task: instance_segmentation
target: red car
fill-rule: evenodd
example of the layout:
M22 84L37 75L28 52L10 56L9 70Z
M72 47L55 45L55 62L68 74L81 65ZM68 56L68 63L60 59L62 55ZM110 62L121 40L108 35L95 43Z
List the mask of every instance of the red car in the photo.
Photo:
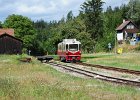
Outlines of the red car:
M80 61L81 59L81 43L75 39L65 39L60 43L58 44L58 48L57 53L61 61L67 61L65 62L72 61Z

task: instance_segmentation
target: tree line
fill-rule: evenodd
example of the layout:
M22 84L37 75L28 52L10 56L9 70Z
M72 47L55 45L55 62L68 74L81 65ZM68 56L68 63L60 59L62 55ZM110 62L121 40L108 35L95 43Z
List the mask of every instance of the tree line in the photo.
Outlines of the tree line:
M14 15L16 14L9 15L3 23L0 22L0 28L13 28L15 31L15 36L20 39L23 40L23 46L25 51L27 50L31 50L31 55L35 55L56 54L57 48L57 44L63 40L64 39L75 38L81 42L82 44L82 51L86 53L99 52L104 51L108 51L107 44L111 42L113 48L115 44L115 36L116 32L115 30L117 26L121 24L123 19L128 20L132 20L140 29L140 1L138 0L130 0L128 4L123 4L120 6L113 8L110 6L105 10L103 10L103 6L104 2L101 0L87 0L81 5L81 9L78 16L73 16L73 12L71 10L67 15L67 16L58 21L53 21L47 22L42 19L37 21L33 21L27 17L20 15Z

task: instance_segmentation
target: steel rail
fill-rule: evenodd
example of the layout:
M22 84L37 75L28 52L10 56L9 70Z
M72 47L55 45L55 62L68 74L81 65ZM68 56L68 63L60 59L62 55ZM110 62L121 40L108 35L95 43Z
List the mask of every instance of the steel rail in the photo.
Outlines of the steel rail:
M120 68L113 67L100 65L91 64L85 63L78 63L78 62L75 64L86 66L98 68L103 69L109 70L116 71L124 73L132 74L136 75L140 75L140 71L132 70Z
M69 71L78 73L79 74L87 76L87 77L99 79L105 81L109 81L110 82L122 84L134 86L140 87L140 81L137 81L125 79L113 77L99 74L92 71L87 70L75 67L68 65L64 65L53 62L49 62L48 64L51 64L49 65L60 67L64 69Z

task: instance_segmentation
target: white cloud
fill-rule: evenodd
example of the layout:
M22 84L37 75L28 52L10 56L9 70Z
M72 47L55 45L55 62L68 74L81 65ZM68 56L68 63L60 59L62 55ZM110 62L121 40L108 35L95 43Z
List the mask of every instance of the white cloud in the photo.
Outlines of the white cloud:
M70 0L59 0L61 1L63 5L68 5Z
M40 14L45 12L45 8L42 6L31 6L31 7L26 5L22 5L18 7L17 6L17 11L15 12L23 14L21 13L29 13L32 14L30 13L36 14Z
M17 11L15 12L20 13L22 14L22 13L26 14L30 14L34 15L39 14L47 14L48 13L49 14L55 12L56 12L56 8L57 8L55 3L54 2L50 2L50 5L47 6L38 4L39 5L35 4L37 5L30 5L32 6L21 4L21 5L17 7Z
M41 18L48 21L51 20L58 20L63 17L61 16L66 16L67 13L71 10L73 11L74 15L76 15L78 14L78 10L80 10L80 5L86 0L0 0L0 20L5 20L6 17L11 14L20 14L24 16L26 16L32 19L33 20L41 19ZM113 7L119 5L121 5L123 3L128 2L128 0L102 0L105 2L104 7L105 9L107 6L111 6Z

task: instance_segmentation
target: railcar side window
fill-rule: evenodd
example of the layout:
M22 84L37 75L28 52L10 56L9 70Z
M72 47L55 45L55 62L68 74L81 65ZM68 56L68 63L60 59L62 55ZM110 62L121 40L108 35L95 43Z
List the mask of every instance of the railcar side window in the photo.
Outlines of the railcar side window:
M66 50L68 50L68 44L66 44Z
M69 44L69 50L72 51L78 51L78 44Z

